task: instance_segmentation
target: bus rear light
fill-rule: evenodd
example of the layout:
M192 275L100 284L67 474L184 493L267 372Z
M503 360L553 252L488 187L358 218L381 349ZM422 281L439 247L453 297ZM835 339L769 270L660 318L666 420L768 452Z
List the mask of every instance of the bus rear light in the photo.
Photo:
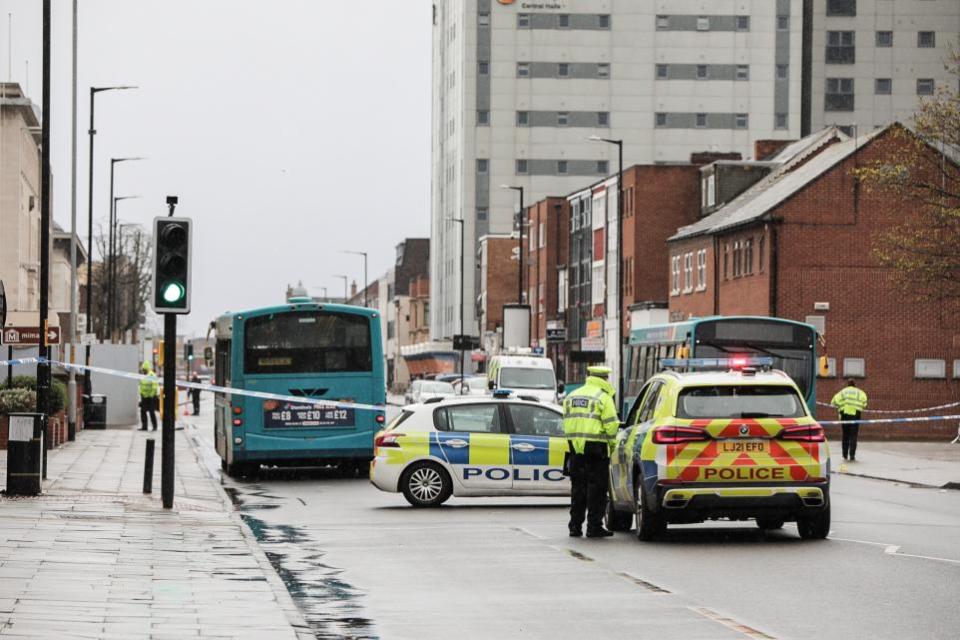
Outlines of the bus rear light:
M381 424L381 425L385 423L385 416L383 413L379 413L375 416L375 420L377 424Z
M386 432L382 432L375 437L374 444L375 448L384 447L399 448L400 446L399 439L405 435L402 433Z
M232 421L233 426L236 427L242 426L243 422L244 421L240 418L234 418Z
M235 406L232 406L232 411L234 415L238 415L242 414L242 407L237 405L233 405Z
M663 426L655 429L653 435L653 444L678 444L691 442L704 441L709 439L709 435L703 428L686 426Z
M787 427L780 432L779 437L783 440L805 442L817 443L825 441L825 436L823 428L818 424L806 425Z

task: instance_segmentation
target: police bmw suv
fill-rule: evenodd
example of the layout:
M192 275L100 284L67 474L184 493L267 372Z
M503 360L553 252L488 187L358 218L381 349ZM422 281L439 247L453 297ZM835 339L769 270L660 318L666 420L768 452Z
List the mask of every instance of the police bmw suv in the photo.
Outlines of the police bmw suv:
M374 440L374 457L370 467L370 481L382 491L401 492L414 507L438 507L451 496L569 496L570 483L561 470L567 445L563 435L562 414L558 407L540 403L535 398L517 397L508 392L497 392L494 397L439 398L406 407Z
M748 370L680 373L670 370L653 376L641 391L611 455L610 486L607 525L611 530L629 530L634 519L639 539L652 540L664 532L669 524L693 523L722 518L737 520L754 519L761 529L778 529L787 521L795 521L802 538L826 538L830 529L829 452L822 427L812 418L794 382L784 372Z

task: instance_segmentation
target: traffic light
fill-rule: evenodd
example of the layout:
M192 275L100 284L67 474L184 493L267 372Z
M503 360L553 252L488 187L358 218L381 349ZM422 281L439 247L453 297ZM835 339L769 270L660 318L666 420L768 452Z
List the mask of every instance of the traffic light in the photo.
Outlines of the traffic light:
M191 219L183 217L156 217L154 222L153 283L153 307L157 313L185 314L190 312L190 269Z
M192 363L194 356L194 349L193 344L188 342L185 346L185 353L186 359L188 363Z

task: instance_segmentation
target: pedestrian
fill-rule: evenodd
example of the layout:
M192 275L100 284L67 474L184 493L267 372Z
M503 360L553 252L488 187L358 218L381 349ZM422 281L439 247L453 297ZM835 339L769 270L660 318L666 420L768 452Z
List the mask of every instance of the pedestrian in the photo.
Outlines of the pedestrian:
M609 453L619 427L619 420L614 400L615 390L608 380L612 369L604 366L591 366L584 385L567 396L564 401L564 431L568 444L569 454L567 467L571 482L571 504L568 528L570 537L582 536L582 527L585 517L587 521L586 537L595 538L610 536L614 534L603 527L603 522L608 486Z
M200 407L200 394L201 392L199 388L191 388L190 391L193 407L193 415L195 416L199 415ZM202 383L199 377L195 372L191 378L191 382L198 384Z
M149 415L153 431L157 431L157 419L156 412L159 407L159 381L153 371L149 361L144 361L141 367L141 372L145 377L141 379L139 385L141 431L147 431L147 416Z
M842 455L844 460L855 461L859 428L862 413L867 406L867 394L857 387L854 379L847 379L847 386L837 393L831 401L831 405L837 408L842 425Z

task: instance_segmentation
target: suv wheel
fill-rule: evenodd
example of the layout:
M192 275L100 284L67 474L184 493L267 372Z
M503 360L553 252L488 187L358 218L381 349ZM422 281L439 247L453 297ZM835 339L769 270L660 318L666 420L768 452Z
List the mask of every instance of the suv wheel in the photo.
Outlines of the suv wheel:
M449 498L452 492L452 483L450 477L444 469L435 463L431 462L419 462L412 465L404 474L401 480L402 492L409 503L415 507L438 507Z
M635 494L635 505L636 533L639 540L644 541L652 541L665 533L667 525L665 520L661 514L652 512L649 508L647 502L646 493L642 487L642 480L638 474L635 478L634 482Z
M800 537L804 539L825 539L829 533L831 521L830 508L828 503L822 510L811 516L806 516L798 518L797 525Z

